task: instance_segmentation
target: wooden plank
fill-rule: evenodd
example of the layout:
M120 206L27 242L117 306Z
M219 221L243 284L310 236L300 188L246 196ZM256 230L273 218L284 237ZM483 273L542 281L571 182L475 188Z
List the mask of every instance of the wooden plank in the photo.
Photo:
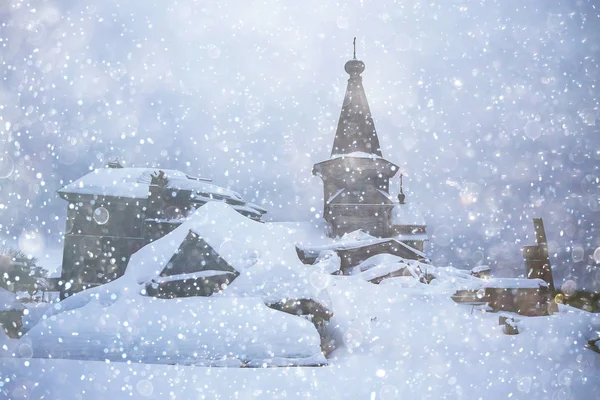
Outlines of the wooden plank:
M538 245L545 245L547 244L547 240L543 222L543 218L533 218L534 227L536 236L536 241Z

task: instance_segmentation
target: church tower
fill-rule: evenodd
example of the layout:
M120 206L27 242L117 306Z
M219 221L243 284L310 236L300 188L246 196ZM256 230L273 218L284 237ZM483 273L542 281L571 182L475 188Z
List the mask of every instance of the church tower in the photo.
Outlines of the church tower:
M356 58L356 50L353 59L345 63L345 71L350 74L330 158L314 165L313 174L322 178L324 186L324 217L330 227L329 236L336 237L360 229L375 237L390 237L395 233L391 223L393 210L396 205L389 191L389 181L399 170L398 166L383 158L377 134L363 86L361 74L365 69L365 64Z

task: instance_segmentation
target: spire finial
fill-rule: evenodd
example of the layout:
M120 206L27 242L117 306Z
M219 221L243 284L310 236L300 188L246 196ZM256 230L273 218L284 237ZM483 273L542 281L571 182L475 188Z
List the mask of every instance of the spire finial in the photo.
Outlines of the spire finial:
M356 55L356 37L354 37L353 44L353 59L348 61L345 65L345 69L348 74L353 78L357 77L364 71L365 67L364 62L357 60Z

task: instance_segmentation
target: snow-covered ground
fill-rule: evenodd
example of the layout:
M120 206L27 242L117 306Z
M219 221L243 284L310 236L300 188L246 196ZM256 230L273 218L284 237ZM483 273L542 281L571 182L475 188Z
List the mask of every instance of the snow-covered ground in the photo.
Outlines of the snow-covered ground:
M198 209L188 221L167 236L143 248L132 257L125 275L112 283L77 294L56 305L18 341L1 336L0 394L5 398L94 399L119 398L228 399L266 398L307 399L508 399L594 399L600 392L600 355L584 347L600 325L600 317L568 307L549 317L514 317L520 334L507 336L498 322L499 315L452 301L450 296L459 288L475 289L501 281L484 281L456 268L441 268L389 255L377 255L361 263L350 276L329 275L339 267L339 257L327 252L313 265L303 265L297 258L294 243L311 241L313 227L277 223L265 224L245 218L225 204L210 203ZM191 229L220 253L240 274L228 287L210 297L159 299L144 295L145 284L160 273ZM326 361L320 350L320 337L316 328L305 318L270 309L266 305L288 298L310 298L334 311L325 335L335 342L335 348ZM368 281L403 268L407 273L373 284ZM261 368L293 363L304 367Z
M9 398L81 398L92 399L141 397L156 398L248 398L399 399L403 398L488 399L524 398L531 399L594 399L600 391L600 355L585 348L586 339L600 322L599 316L562 306L560 312L549 317L517 317L520 333L513 336L505 335L498 323L498 314L482 312L469 306L456 304L449 297L453 285L428 285L413 282L410 288L398 284L397 277L381 285L369 284L358 275L349 277L331 276L325 283L335 315L330 323L339 348L331 355L328 367L313 368L305 367L258 369L225 368L137 363L131 356L116 363L117 357L106 356L111 362L33 358L32 343L25 341L6 340L4 354L15 353L2 359L2 393ZM216 336L211 345L217 347L220 340ZM254 320L269 323L258 314ZM110 315L116 325L122 318ZM48 348L58 337L50 336ZM182 303L181 310L192 311ZM107 346L118 355L118 348ZM70 330L85 333L74 326ZM452 275L452 271L438 269Z
M316 365L325 361L320 351L320 337L310 322L288 314L269 309L258 298L204 298L158 299L146 296L116 296L108 294L92 301L83 307L53 316L39 323L20 340L19 347L30 347L33 357L123 361L154 363L208 365L239 367L243 363L249 366L295 363Z
M444 293L406 292L394 285L375 285L353 278L331 277L328 288L333 304L337 339L344 344L333 353L329 366L314 368L305 367L258 369L223 368L92 361L34 359L28 344L10 341L14 352L23 356L2 358L2 394L8 398L95 399L117 398L232 399L266 398L305 399L404 399L409 398L440 399L595 399L600 391L600 355L584 348L590 325L600 323L599 317L567 307L551 317L518 318L521 333L513 336L505 335L498 323L498 314L486 313L453 302Z

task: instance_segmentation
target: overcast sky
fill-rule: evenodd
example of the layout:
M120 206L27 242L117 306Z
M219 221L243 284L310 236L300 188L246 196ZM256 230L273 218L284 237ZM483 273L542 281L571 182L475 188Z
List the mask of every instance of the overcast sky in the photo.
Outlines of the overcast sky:
M397 1L362 1L337 3L322 1L151 1L146 0L0 1L0 56L3 78L0 82L0 219L2 236L14 241L25 231L40 231L42 250L60 248L66 204L55 195L56 189L117 157L129 166L175 168L211 179L266 207L272 220L311 220L322 211L322 187L320 179L311 175L312 165L329 157L347 80L343 65L352 55L352 37L357 36L357 56L366 63L363 81L385 157L403 168L408 202L419 203L429 224L432 257L437 263L471 267L479 261L492 262L507 275L522 273L520 246L533 243L532 216L544 217L552 250L558 253L564 277L600 279L592 254L600 245L597 223L600 219L600 118L599 103L600 9L590 1ZM398 182L393 182L392 194L397 194Z

